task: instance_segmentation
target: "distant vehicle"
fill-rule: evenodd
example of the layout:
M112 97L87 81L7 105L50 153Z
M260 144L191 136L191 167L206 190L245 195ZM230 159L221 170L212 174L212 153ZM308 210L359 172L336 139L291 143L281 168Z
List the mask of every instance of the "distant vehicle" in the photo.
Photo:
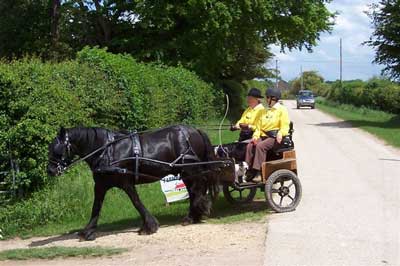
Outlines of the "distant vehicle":
M312 91L308 90L300 90L297 96L297 110L298 108L306 106L311 107L311 109L314 109L315 107L315 101L314 96Z

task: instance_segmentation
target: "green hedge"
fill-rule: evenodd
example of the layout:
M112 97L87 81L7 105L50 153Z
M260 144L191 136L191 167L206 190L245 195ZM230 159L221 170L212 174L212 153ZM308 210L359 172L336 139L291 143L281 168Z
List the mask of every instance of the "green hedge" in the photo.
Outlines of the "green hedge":
M214 116L216 112L214 107L216 101L223 101L222 95L210 85L202 81L194 74L180 67L175 68L138 63L130 55L117 55L109 53L102 49L86 48L78 53L77 60L58 63L43 62L37 59L26 59L9 62L0 62L0 171L7 169L7 161L10 156L16 160L21 170L17 178L18 186L30 191L49 182L46 172L47 158L47 148L61 126L70 127L81 126L98 126L116 129L147 129L175 123L196 123Z
M364 106L369 108L376 109L396 114L400 114L400 85L385 79L374 78L366 82L359 80L343 82L341 89L338 82L332 84L332 88L328 95L328 99L341 103L354 105L360 107Z

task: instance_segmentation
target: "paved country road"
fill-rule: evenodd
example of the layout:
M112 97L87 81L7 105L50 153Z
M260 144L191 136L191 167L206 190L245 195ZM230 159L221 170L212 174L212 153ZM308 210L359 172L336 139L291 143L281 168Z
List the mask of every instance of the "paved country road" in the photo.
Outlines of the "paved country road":
M381 265L400 265L400 152L384 144L368 134L317 110L305 109L297 110L294 101L286 101L295 130L294 137L298 160L299 174L303 187L303 199L295 212L269 215L268 230L265 247L264 265L297 265L321 266L326 265L354 265L358 266Z

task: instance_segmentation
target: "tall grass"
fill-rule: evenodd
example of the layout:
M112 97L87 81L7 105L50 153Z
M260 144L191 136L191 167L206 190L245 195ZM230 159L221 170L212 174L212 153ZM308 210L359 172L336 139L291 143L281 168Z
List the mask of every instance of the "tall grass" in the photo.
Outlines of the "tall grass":
M0 260L17 260L40 259L53 259L59 257L90 257L109 256L119 254L123 252L127 251L127 249L119 248L91 247L44 247L46 248L13 249L0 252Z
M382 111L374 110L364 107L355 107L354 105L342 104L321 98L317 100L317 107L323 111L329 113L350 123L355 127L360 128L382 139L389 144L396 147L400 147L400 114L393 114Z

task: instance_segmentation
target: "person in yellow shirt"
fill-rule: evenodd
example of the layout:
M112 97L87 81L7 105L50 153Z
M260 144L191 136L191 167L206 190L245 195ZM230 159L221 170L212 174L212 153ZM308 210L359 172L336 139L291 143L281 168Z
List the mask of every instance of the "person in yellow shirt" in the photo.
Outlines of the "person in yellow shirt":
M253 134L256 129L256 125L264 112L265 114L265 109L260 100L264 97L261 95L261 91L256 88L251 88L247 95L247 100L248 108L245 110L240 119L235 125L231 127L231 130L241 130L239 138L239 141L247 140L252 138Z
M290 122L287 109L278 102L281 97L281 91L277 88L269 88L266 92L266 101L269 108L262 116L257 123L255 132L254 132L252 140L247 146L245 160L251 169L246 174L246 181L252 180L259 183L261 180L261 172L260 172L262 163L266 160L267 152L276 145L281 143L283 137L289 134L289 128Z

